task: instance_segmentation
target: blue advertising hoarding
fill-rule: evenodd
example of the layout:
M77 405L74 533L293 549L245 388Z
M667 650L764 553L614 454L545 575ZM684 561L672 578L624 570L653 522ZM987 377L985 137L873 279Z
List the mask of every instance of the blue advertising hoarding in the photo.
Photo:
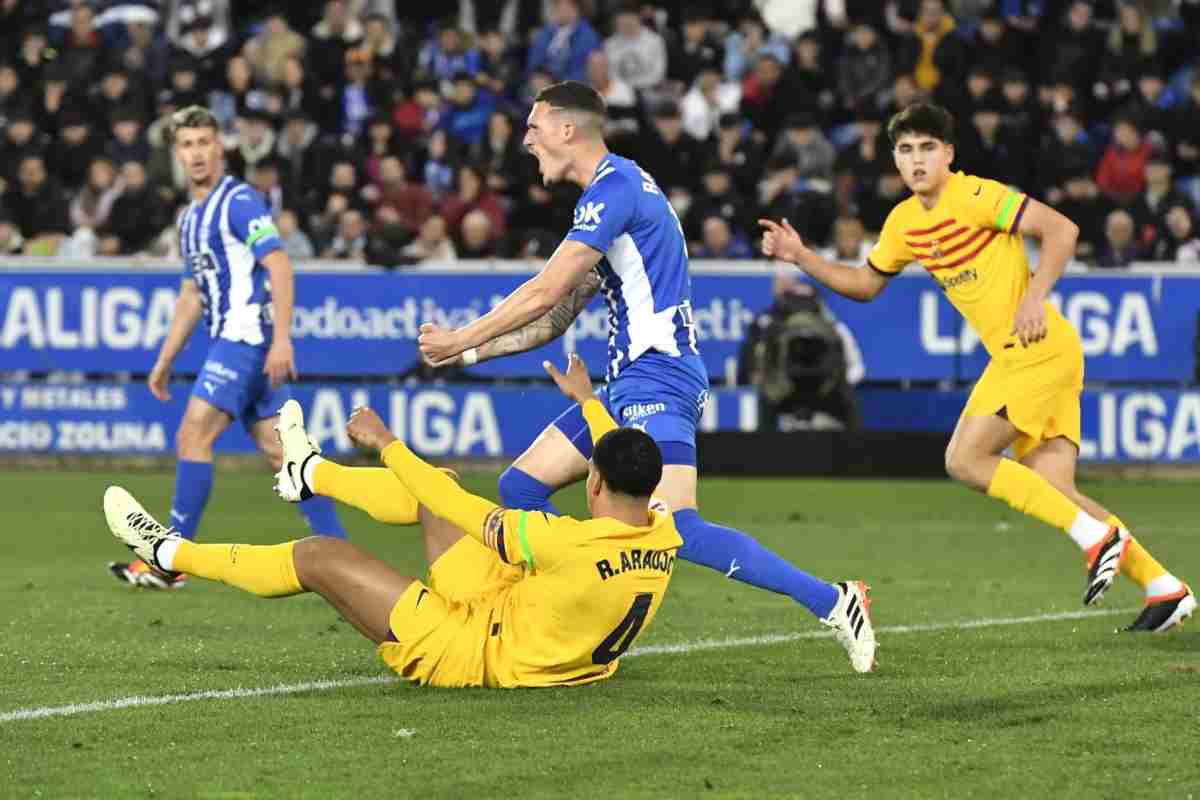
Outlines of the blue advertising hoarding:
M138 271L0 270L0 371L148 372L170 324L179 281L176 273ZM529 276L511 272L420 271L387 273L301 272L297 279L297 304L293 328L298 366L303 374L342 377L404 374L417 363L416 334L423 321L458 327L480 316ZM1052 299L1079 331L1086 351L1088 380L1139 382L1190 382L1194 378L1200 274L1068 275L1059 281ZM987 357L977 338L928 277L910 272L896 278L874 303L861 304L826 293L829 309L851 331L863 355L866 381L972 380L981 373ZM693 274L693 306L701 352L715 383L733 374L739 349L757 313L771 303L771 273L760 270L730 270ZM514 378L541 376L541 360L577 350L597 372L606 364L607 314L597 298L563 338L535 351L479 365L469 372L480 377ZM207 335L199 328L176 363L176 372L196 372L207 348Z

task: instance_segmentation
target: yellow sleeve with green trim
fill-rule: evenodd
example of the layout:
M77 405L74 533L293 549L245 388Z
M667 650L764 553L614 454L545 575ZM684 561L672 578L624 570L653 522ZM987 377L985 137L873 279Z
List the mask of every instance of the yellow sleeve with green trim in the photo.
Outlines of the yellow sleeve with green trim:
M403 442L395 441L381 452L382 461L399 479L420 503L437 516L447 520L463 530L467 534L483 542L485 537L485 526L491 514L499 508L494 502L467 492L445 473L429 464L411 451Z
M593 445L606 433L617 428L617 424L599 400L594 397L584 402L582 409L583 415L589 427L592 439Z
M578 536L571 535L579 531L579 524L574 518L554 516L538 511L499 509L489 518L484 537L484 544L497 551L503 561L516 565L522 564L529 570L545 570L557 565L578 543Z
M1021 217L1028 202L1028 195L997 181L967 175L962 184L961 198L957 208L952 208L951 213L962 216L962 221L988 229L996 230L1005 233L1015 233Z

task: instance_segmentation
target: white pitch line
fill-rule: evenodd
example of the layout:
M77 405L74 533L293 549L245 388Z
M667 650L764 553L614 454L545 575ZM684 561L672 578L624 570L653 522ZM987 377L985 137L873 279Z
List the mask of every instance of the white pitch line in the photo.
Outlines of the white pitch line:
M157 706L203 700L227 700L274 696L396 683L400 680L392 675L311 681L254 688L239 688L224 690L207 690L193 693L152 696L136 696L61 706L51 706L21 709L0 713L0 724L53 717L63 717L136 707ZM886 635L964 630L1091 618L1130 613L1137 609L1109 609L1054 613L1010 618L989 618L948 623L884 626L877 629L877 633ZM665 654L683 654L700 651L761 646L810 639L829 638L832 634L826 631L808 631L782 634L771 634L749 637L699 640L670 644L653 645L632 649L624 658Z

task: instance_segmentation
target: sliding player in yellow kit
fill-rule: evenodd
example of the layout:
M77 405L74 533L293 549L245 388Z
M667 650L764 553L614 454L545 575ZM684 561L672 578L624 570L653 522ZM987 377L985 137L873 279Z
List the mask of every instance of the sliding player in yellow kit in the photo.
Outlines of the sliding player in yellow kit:
M574 356L565 376L546 364L562 391L582 406L595 446L586 486L591 521L507 509L462 490L450 476L420 459L395 438L371 409L356 409L346 431L358 445L379 451L387 469L341 467L319 457L308 441L299 405L291 400L281 409L279 432L286 454L297 457L308 477L277 489L286 497L308 491L309 481L347 480L345 473L361 473L364 502L389 505L382 513L396 523L422 523L430 569L428 584L399 573L346 540L318 536L271 546L194 543L155 522L125 490L111 486L103 497L106 516L114 535L157 569L217 580L263 597L284 597L311 591L321 595L376 645L383 660L403 677L421 684L451 687L479 686L498 687L576 685L604 679L616 672L620 657L655 616L664 596L681 542L670 513L652 503L650 495L661 479L662 457L653 439L639 429L619 428L593 394L586 366ZM374 473L386 473L390 491L382 498L369 486Z
M1080 441L1080 395L1083 385L1083 352L1077 331L1046 299L1074 253L1078 229L1069 219L1027 195L991 180L949 171L954 155L954 117L940 106L919 102L894 115L887 126L896 166L913 195L894 207L864 268L829 262L804 245L792 226L764 220L763 254L795 264L820 283L845 296L864 302L875 298L906 265L916 262L926 269L979 335L992 359L971 394L946 451L946 469L952 478L1064 531L1083 549L1088 570L1083 604L1097 603L1121 571L1141 586L1147 597L1142 612L1127 630L1163 632L1182 623L1197 608L1193 591L1154 560L1119 519L1075 487L1075 471ZM1041 258L1032 279L1022 239L1025 234L1041 240ZM1015 459L1002 456L1011 445Z

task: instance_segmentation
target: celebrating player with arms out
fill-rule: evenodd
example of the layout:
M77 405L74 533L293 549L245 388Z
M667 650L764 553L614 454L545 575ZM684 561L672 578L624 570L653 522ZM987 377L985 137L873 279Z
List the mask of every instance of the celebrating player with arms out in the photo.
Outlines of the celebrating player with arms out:
M379 453L387 468L348 468L320 458L304 431L300 404L289 400L280 412L279 435L285 455L306 476L301 484L282 473L277 488L284 498L296 502L311 484L371 482L387 472L392 492L388 499L364 491L361 507L376 514L373 502L388 503L393 523L422 523L429 568L430 584L402 575L347 541L318 536L271 546L192 543L154 521L124 489L110 486L104 497L105 514L114 535L156 568L218 580L265 598L312 592L320 594L373 643L386 663L402 676L418 683L449 687L479 686L498 687L576 685L604 679L617 671L619 659L656 615L668 586L681 541L670 515L650 500L662 474L662 455L645 432L618 427L594 396L585 364L574 357L566 375L546 366L564 393L581 404L594 450L585 486L592 520L582 521L535 512L504 509L459 487L452 478L415 456L370 409L356 409L346 430L352 441Z
M1036 200L997 182L949 170L954 157L952 116L939 106L921 103L897 113L887 125L895 162L913 196L899 203L889 215L865 268L830 263L805 246L791 225L764 220L763 254L796 264L815 280L852 299L870 301L908 264L916 261L928 271L978 334L992 359L970 395L945 454L950 477L1066 532L1084 552L1087 566L1084 605L1097 603L1121 571L1145 589L1146 605L1127 631L1165 631L1181 623L1197 607L1193 592L1152 558L1119 519L1075 487L1075 470L1080 440L1080 395L1083 384L1083 351L1077 331L1046 299L1074 252L1078 228L1067 218ZM1030 235L1041 241L1041 261L1032 280L1021 236ZM1011 445L1016 460L1001 455Z
M213 343L195 383L176 436L178 461L171 521L186 539L195 536L213 484L213 443L234 418L242 421L276 471L283 464L273 425L279 408L290 396L285 381L297 377L290 334L294 292L292 267L262 197L248 185L224 173L224 152L216 119L206 108L191 106L174 113L170 127L176 158L185 173L192 201L177 221L185 271L172 322L148 381L151 392L162 402L170 399L168 387L172 363L203 316ZM331 501L318 497L300 508L314 533L345 537ZM149 588L179 587L182 581L169 582L140 561L109 564L109 569L118 579Z
M855 580L831 585L801 571L742 532L708 522L698 514L695 431L708 391L708 375L698 352L692 318L686 244L679 221L654 179L634 162L611 154L603 141L604 101L592 87L568 81L542 89L527 120L526 148L537 160L544 183L572 182L585 190L576 205L573 226L544 269L485 315L457 331L423 325L419 349L434 365L467 364L531 349L562 335L598 289L604 291L610 322L608 384L601 397L617 420L646 431L657 443L664 457L663 481L654 493L668 504L684 544L678 556L747 583L791 596L832 629L858 671L869 671L874 663L875 642L865 585ZM500 494L505 505L553 513L552 492L585 476L591 448L581 410L577 405L555 420L500 478Z

